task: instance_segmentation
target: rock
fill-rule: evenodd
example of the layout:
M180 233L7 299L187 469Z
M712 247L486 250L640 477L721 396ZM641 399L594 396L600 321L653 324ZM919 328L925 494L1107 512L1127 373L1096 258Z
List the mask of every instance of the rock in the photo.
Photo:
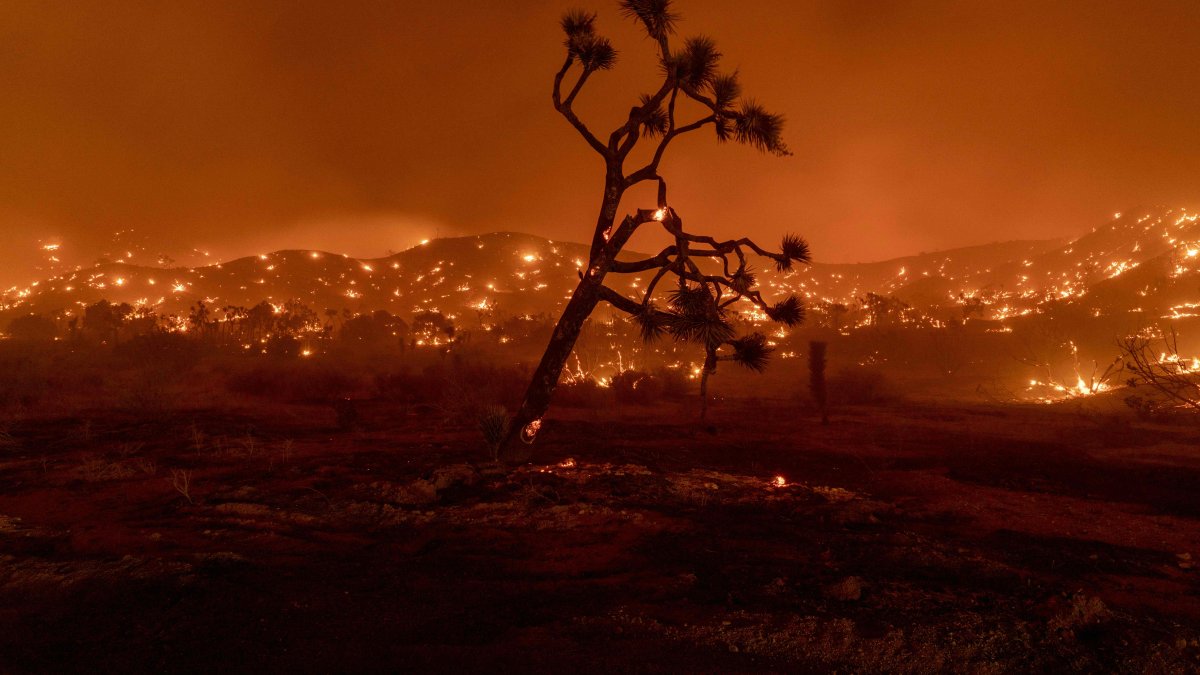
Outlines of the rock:
M500 460L507 463L522 463L527 462L531 459L532 453L530 447L523 443L510 443L500 451Z
M389 495L394 502L400 504L428 504L437 501L437 490L434 483L427 480L419 479L403 486L397 486Z
M871 525L880 522L876 516L876 507L875 503L859 501L846 504L831 514L831 521L835 524L842 526L859 525Z
M472 486L479 481L479 475L473 467L465 464L458 464L440 468L434 471L432 478L432 483L436 491L440 492L458 485Z
M852 576L846 578L839 582L825 586L822 590L822 594L827 598L840 601L849 602L861 600L865 584L862 579L856 576Z
M507 474L505 466L498 462L489 462L479 465L478 470L481 477L494 477L503 476Z

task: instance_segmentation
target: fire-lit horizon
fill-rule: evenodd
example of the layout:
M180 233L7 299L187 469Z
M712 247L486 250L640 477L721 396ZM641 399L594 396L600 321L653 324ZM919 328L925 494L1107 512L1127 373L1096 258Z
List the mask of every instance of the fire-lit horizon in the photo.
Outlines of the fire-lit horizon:
M390 0L16 3L0 15L0 510L0 673L91 672L864 672L1200 672L1200 188L1200 4L1175 1L763 0L617 0L437 3Z
M516 231L567 241L586 241L595 210L598 166L548 104L547 80L561 52L557 1L457 8L424 4L178 3L152 10L90 1L55 7L19 2L0 19L6 97L0 108L5 158L0 167L0 287L41 279L47 256L80 266L140 242L136 264L154 264L159 253L188 265L282 249L319 249L361 257L380 257L432 237ZM1195 208L1200 132L1193 119L1200 100L1193 63L1200 62L1200 8L1179 3L1092 3L1086 12L1034 2L1003 4L842 2L823 5L769 2L734 7L698 0L682 8L681 34L713 33L728 65L739 68L750 92L789 119L785 137L796 156L780 159L692 138L668 162L673 199L714 235L741 233L772 239L785 230L803 233L821 262L860 262L1001 240L1071 238L1138 204ZM602 128L616 122L655 74L643 36L613 8L601 6L599 24L621 52L616 72L599 74L576 107Z

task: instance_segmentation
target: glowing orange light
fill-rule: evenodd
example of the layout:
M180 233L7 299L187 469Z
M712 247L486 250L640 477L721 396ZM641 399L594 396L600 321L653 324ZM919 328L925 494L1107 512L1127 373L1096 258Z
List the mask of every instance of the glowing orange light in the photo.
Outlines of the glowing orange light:
M521 434L522 441L528 444L532 444L537 434L541 427L542 421L540 418L534 420L529 423L522 429Z

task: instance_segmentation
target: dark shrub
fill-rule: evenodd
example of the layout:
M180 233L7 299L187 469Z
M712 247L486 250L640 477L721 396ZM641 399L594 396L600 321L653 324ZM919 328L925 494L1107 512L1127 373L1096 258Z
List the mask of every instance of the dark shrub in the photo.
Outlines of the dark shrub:
M590 378L572 382L560 384L555 393L554 403L559 406L571 408L590 408L595 409L607 407L612 404L613 394L610 388L603 387L594 380Z
M14 340L35 341L50 341L56 337L57 331L55 324L52 320L37 314L30 314L14 318L8 325L6 333Z
M885 375L877 370L861 368L846 368L838 371L828 379L827 388L830 401L834 403L855 405L874 404L895 400L898 396Z
M263 361L243 370L234 372L229 376L227 386L231 391L280 401L298 403L329 403L358 395L365 389L363 379L342 369L313 362L301 361Z
M686 371L680 368L659 367L653 375L662 383L662 397L668 399L679 399L692 395L694 387L694 382L688 378Z
M614 376L611 381L611 386L615 398L619 403L644 405L658 401L663 397L664 389L664 382L659 378L641 371L631 370L626 370Z
M199 341L178 333L155 332L147 334L137 335L115 347L114 354L127 365L155 368L176 373L191 370L201 359L205 346Z

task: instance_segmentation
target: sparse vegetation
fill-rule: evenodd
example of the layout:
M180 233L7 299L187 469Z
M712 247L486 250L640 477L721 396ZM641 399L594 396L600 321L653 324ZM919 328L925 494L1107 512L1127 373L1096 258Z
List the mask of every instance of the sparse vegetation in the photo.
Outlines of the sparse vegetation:
M479 428L486 444L490 455L493 461L498 460L502 446L508 434L509 413L503 406L486 406L479 414Z
M191 495L192 481L192 471L181 469L171 469L171 482L173 489L177 492L190 504L195 504Z

